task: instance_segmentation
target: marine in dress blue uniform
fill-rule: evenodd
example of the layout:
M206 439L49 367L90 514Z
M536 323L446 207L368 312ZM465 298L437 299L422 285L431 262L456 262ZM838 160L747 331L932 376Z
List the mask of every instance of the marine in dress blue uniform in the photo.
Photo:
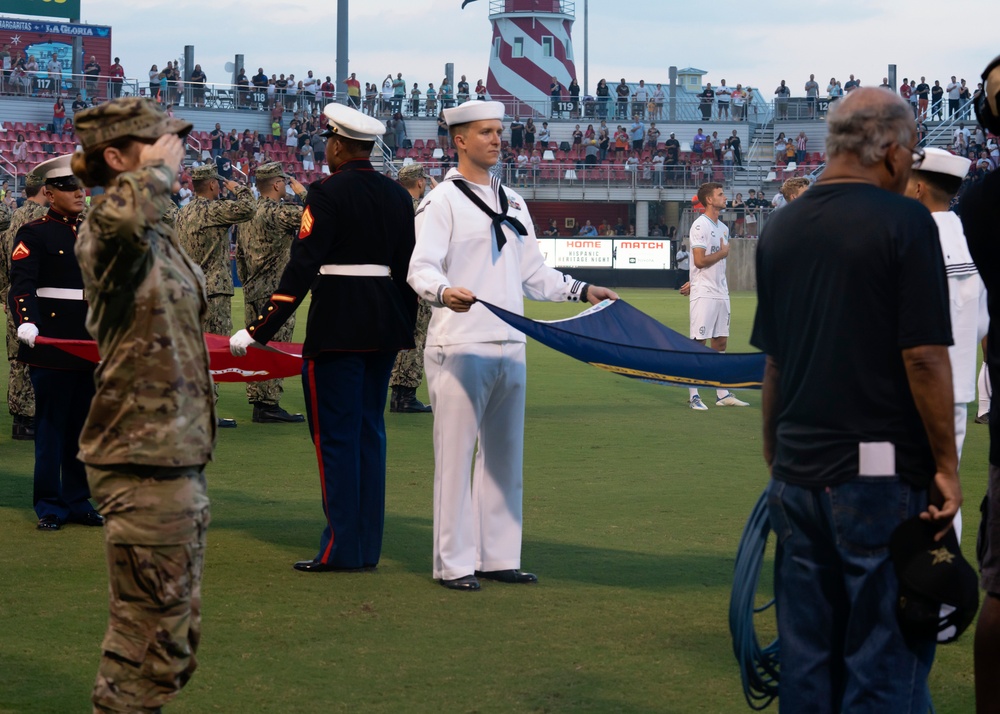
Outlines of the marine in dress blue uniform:
M29 365L29 373L36 397L36 428L33 502L40 530L57 530L68 521L99 527L104 521L90 503L85 468L77 456L78 440L95 391L93 364L48 345L34 344L38 336L67 339L90 339L86 329L87 304L84 297L82 276L74 253L79 215L83 208L83 193L69 167L70 155L65 155L42 163L33 171L45 178L45 191L50 194L51 208L45 216L22 227L15 237L11 260L11 283L7 302L21 343L17 359Z
M414 242L412 198L400 185L374 170L368 158L374 138L384 133L383 123L348 107L332 103L323 110L328 121L326 157L334 173L310 186L299 232L278 287L255 321L232 337L231 348L239 356L253 343L267 344L312 288L304 348L303 382L309 426L317 454L326 523L315 558L296 563L294 568L306 572L369 570L376 566L380 557L384 518L386 440L384 414L390 373L398 350L412 349L418 298L405 281Z

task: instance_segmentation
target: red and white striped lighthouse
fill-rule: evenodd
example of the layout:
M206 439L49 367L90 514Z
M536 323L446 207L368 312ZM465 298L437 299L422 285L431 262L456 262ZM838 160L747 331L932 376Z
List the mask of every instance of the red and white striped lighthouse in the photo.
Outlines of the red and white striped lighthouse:
M487 87L491 99L505 103L511 115L545 114L549 105L552 76L556 77L562 86L564 100L569 101L568 86L576 76L571 32L574 19L574 3L566 0L490 0L490 19L493 26L493 38L488 72Z

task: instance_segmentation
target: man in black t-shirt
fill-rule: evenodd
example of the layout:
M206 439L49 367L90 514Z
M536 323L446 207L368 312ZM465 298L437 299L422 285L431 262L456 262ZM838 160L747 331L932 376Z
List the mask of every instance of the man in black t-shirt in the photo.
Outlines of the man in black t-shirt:
M210 134L210 138L212 143L211 154L213 160L223 153L223 144L226 134L221 128L220 123L216 123L215 127Z
M707 82L702 92L696 95L700 100L700 108L703 120L707 122L711 120L715 95L715 91L712 87L710 83Z
M859 88L833 106L828 117L827 168L815 186L769 218L757 251L758 306L751 342L767 354L762 400L764 456L772 475L767 498L771 525L776 534L775 591L780 652L782 711L867 711L875 700L885 712L928 710L927 681L936 645L933 637L906 639L901 633L894 606L899 586L889 555L888 541L896 526L918 514L944 534L961 504L954 436L952 381L947 347L952 342L946 276L935 223L926 208L902 195L914 161L915 132L910 107L896 95L873 88Z
M921 77L920 83L916 85L914 90L918 98L918 121L928 121L928 106L930 87L927 83L925 77Z
M524 125L518 117L509 125L510 135L510 147L513 149L521 149L524 145Z

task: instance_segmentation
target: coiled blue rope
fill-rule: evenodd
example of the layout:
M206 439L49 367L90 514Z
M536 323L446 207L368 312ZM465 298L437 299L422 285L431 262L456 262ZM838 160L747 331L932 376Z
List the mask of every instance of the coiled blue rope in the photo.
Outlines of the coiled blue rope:
M770 530L765 491L757 502L743 531L736 558L729 613L729 622L734 654L739 664L744 695L749 706L755 710L764 710L778 695L778 685L780 676L778 659L779 645L778 638L762 649L759 643L754 626L754 616L774 606L774 599L757 609L754 605L768 534Z

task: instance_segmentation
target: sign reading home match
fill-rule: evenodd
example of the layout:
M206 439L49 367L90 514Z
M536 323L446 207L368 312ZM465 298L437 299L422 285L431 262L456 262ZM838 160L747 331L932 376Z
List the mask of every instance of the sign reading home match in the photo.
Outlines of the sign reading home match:
M555 258L557 266L568 267L580 267L611 268L613 263L613 240L609 239L575 237L573 238L560 238L555 240Z

